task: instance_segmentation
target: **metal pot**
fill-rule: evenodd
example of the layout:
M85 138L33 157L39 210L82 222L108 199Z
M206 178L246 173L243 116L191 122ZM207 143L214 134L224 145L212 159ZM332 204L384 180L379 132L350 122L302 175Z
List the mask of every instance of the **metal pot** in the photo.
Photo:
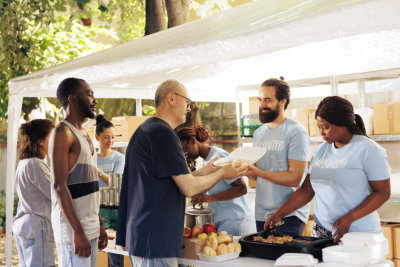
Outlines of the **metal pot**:
M210 207L204 207L201 205L197 208L194 204L193 207L187 207L185 212L185 216L184 225L186 227L193 228L193 226L197 225L202 227L204 223L212 223L213 221L213 217L214 209Z

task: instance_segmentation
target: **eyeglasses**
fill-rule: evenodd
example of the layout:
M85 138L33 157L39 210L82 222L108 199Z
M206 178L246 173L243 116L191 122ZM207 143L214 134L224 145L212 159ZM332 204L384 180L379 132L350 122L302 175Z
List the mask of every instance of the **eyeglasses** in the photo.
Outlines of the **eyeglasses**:
M185 99L186 101L186 108L190 108L191 100L188 98L178 93L173 93Z

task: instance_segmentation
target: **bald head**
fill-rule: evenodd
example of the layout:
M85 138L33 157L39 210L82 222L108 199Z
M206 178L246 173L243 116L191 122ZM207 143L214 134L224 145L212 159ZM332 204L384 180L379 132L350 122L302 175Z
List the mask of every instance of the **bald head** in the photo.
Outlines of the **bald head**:
M167 80L158 86L155 96L155 104L156 108L159 106L166 97L168 93L174 93L183 94L183 92L186 92L186 89L183 84L182 84L176 80Z

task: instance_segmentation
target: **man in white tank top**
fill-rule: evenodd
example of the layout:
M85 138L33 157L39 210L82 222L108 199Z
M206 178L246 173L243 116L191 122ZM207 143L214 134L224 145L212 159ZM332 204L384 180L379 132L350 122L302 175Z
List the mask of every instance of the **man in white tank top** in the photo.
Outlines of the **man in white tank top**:
M99 179L96 164L96 155L90 138L81 125L87 117L94 118L97 102L90 87L85 80L74 78L67 78L62 81L57 90L57 97L64 110L65 119L58 124L50 139L50 150L52 193L52 220L54 235L57 247L59 262L59 266L97 266L97 250L107 247L107 236L99 212Z

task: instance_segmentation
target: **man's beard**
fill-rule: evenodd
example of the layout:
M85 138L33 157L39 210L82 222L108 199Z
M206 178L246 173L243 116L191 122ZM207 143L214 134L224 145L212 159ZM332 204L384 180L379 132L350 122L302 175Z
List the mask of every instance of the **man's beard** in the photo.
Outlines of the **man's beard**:
M261 123L269 123L273 121L277 118L279 114L279 110L278 109L274 110L268 110L267 112L263 112L261 111L266 109L259 108L259 119Z
M90 106L85 103L82 99L78 97L78 104L82 109L83 115L88 118L93 119L96 117L96 113L91 111Z

